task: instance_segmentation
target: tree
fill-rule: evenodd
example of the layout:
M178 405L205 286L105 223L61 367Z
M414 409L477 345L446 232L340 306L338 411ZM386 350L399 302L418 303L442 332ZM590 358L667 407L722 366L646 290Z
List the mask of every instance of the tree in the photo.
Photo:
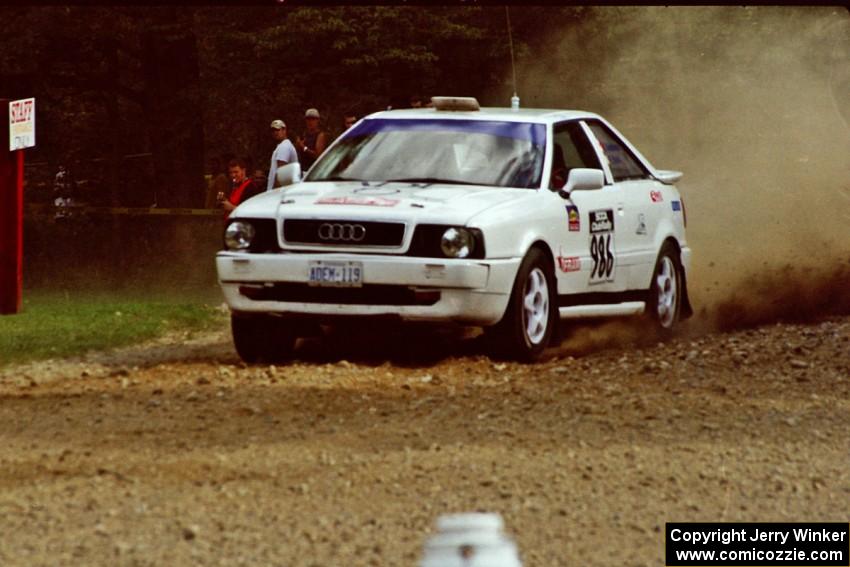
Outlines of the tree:
M135 205L200 206L204 157L226 153L252 157L263 166L272 145L267 126L273 118L284 118L295 133L301 129L304 109L317 106L332 131L338 128L344 110L361 115L385 108L391 100L404 105L411 94L427 97L439 94L474 95L487 105L506 105L513 90L505 9L501 7L288 7L278 6L211 7L47 7L0 8L0 13L18 33L0 38L0 77L14 80L21 95L36 95L38 101L39 156L52 162L62 159L101 159L111 202ZM520 87L532 54L546 53L555 37L586 17L589 8L529 8L510 11ZM154 179L147 181L129 167L125 155L150 153Z
M122 177L122 157L129 153L153 152L156 176L163 183L170 182L168 192L154 193L163 205L192 206L201 203L203 143L199 112L198 64L190 10L142 11L138 9L36 7L11 10L22 32L20 40L3 46L2 75L9 76L9 69L26 78L29 95L38 98L39 154L48 161L106 159L106 184L111 189L113 201L125 200L122 191L130 180Z

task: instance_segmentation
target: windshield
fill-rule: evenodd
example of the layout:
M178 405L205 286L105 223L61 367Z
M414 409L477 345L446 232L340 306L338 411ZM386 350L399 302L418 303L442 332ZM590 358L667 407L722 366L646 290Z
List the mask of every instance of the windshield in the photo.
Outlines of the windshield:
M545 143L545 125L532 123L444 119L367 119L345 133L342 139L315 163L304 181L350 180L374 182L395 181L486 185L500 187L539 188L541 180Z

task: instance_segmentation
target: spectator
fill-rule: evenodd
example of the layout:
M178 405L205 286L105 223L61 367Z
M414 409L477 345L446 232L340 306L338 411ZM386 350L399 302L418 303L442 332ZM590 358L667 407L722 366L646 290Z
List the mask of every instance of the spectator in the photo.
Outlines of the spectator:
M275 187L276 181L276 172L278 168L298 161L298 155L292 143L287 137L287 128L283 120L278 119L271 122L272 136L278 143L272 155L270 168L267 180L265 186L267 190L271 190Z
M258 188L263 188L267 187L267 178L261 169L255 169L252 176L255 184Z
M205 208L217 208L217 196L220 194L226 194L230 188L230 183L226 174L222 168L222 161L218 158L211 158L209 163L210 165L210 178L208 182L205 204Z
M320 130L320 115L318 110L314 108L310 108L305 113L306 131L303 137L298 139L298 146L301 152L301 163L302 169L306 172L310 168L317 158L324 150L327 145L327 138L326 133Z
M56 175L54 179L53 189L54 195L54 205L59 208L55 214L56 219L66 218L71 215L62 209L75 205L76 189L76 183L70 171L64 164L60 164Z
M343 132L347 130L353 126L357 121L357 116L353 113L347 113L343 115Z
M244 159L232 159L228 164L228 173L232 181L232 187L229 196L219 195L219 201L223 210L225 211L225 219L239 205L248 199L262 192L262 188L257 187L253 179L246 176L246 163Z

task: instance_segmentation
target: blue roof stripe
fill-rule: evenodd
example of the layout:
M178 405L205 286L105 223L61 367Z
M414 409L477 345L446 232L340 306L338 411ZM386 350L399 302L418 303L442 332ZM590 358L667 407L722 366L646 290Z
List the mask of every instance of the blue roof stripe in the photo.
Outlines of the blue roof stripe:
M530 141L534 144L544 145L546 137L546 124L534 123L452 119L366 119L345 134L346 138L390 131L442 131L479 133Z

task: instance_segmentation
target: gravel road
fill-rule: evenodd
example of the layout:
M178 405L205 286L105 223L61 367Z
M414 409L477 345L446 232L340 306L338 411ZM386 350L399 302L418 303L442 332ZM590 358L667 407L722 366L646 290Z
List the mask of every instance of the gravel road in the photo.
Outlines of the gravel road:
M611 346L615 326L580 328L540 364L525 365L488 359L474 336L412 329L382 340L344 333L302 345L299 361L287 366L245 366L236 358L227 332L169 337L126 350L0 369L0 559L1 565L264 565L295 566L416 565L422 545L439 513L480 510L501 513L527 567L566 565L663 565L663 528L666 521L847 521L850 489L850 317L839 316L804 325L776 324L745 330L679 338L665 344Z

